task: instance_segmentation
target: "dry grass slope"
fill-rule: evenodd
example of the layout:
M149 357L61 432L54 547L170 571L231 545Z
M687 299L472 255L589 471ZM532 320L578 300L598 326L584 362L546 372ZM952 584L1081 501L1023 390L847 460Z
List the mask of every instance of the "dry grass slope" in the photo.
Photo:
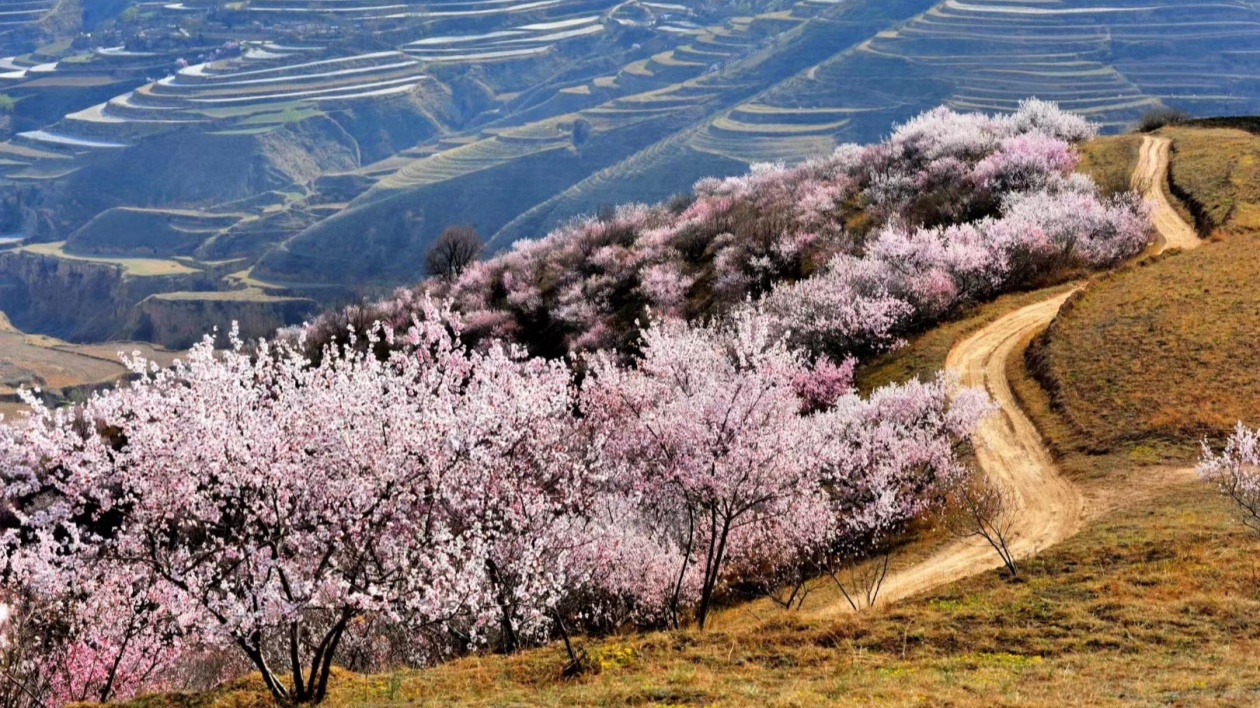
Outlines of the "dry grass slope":
M1186 202L1193 212L1200 230L1207 234L1217 231L1228 233L1245 233L1260 230L1260 135L1239 129L1238 128L1172 128L1161 131L1173 140L1175 153L1170 176L1170 185L1174 194Z
M1082 159L1079 169L1094 178L1106 194L1113 194L1129 190L1133 173L1138 161L1142 139L1140 135L1126 134L1125 135L1101 137L1083 146L1081 150Z
M1254 412L1260 408L1260 295L1254 286L1260 276L1260 261L1255 256L1260 237L1260 137L1237 130L1178 128L1163 131L1174 140L1172 179L1176 192L1183 194L1215 235L1215 242L1190 253L1168 255L1099 279L1060 316L1043 347L1040 374L1054 393L1056 410L1070 424L1057 441L1062 449L1094 452L1153 451L1192 456L1202 436L1219 437L1242 418L1255 425Z

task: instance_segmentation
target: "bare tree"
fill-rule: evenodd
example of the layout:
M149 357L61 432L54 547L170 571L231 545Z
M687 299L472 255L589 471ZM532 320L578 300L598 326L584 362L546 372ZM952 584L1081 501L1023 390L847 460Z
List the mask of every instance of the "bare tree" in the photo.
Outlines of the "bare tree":
M449 226L431 246L426 255L427 272L431 276L449 279L457 277L470 265L478 259L483 249L483 242L475 227L467 225Z
M855 612L865 608L874 607L891 568L891 562L895 552L892 548L884 548L868 558L863 559L855 558L848 560L839 558L837 563L826 565L825 570Z
M961 480L951 490L945 519L947 529L954 535L962 538L981 537L991 545L998 554L1011 577L1017 577L1018 569L1010 544L1017 519L1018 501L1013 490L981 473L969 479Z
M814 589L813 582L819 574L819 565L812 559L798 563L793 564L786 569L781 576L773 579L763 593L771 602L788 611L799 610Z

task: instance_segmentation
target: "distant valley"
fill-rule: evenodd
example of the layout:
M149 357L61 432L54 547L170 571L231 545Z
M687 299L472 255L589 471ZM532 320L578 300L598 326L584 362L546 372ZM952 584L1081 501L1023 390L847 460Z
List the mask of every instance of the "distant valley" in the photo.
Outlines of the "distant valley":
M1170 107L1198 116L1255 114L1260 107L1260 7L1241 0L814 0L755 2L560 0L505 2L486 0L282 0L151 2L40 0L5 4L0 17L0 232L0 307L20 329L82 342L140 338L178 349L235 320L249 336L306 319L319 309L421 279L426 249L448 225L471 224L497 250L612 203L663 200L707 176L740 174L762 161L796 162L828 154L842 143L875 141L895 123L941 103L962 110L1009 111L1029 95L1053 101L1117 132L1150 110Z

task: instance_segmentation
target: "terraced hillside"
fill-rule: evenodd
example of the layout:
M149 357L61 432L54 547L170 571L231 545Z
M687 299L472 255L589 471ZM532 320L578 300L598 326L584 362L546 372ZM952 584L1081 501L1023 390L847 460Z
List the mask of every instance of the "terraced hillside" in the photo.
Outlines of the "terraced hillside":
M705 173L689 166L713 164L715 157L743 164L769 160L795 160L845 141L865 141L928 105L943 104L961 110L1009 111L1029 95L1056 102L1116 132L1125 129L1143 113L1161 105L1174 106L1195 115L1244 115L1260 110L1260 73L1254 60L1260 50L1260 8L1249 2L1110 0L946 0L901 23L884 29L652 149L674 157L666 162L640 154L554 198L503 229L499 237L503 243L544 230L570 213L588 211L617 192L614 185L625 182L658 186L655 196L679 189Z
M449 223L473 223L490 235L579 183L620 177L602 173L627 161L668 166L677 155L657 147L663 135L691 135L698 124L751 97L783 75L803 71L829 56L837 46L856 45L881 27L930 5L924 0L822 2L803 0L780 12L737 18L686 32L683 44L563 91L577 109L520 124L503 121L441 143L425 145L357 172L373 184L342 212L308 229L265 257L256 270L263 279L328 281L331 262L340 264L331 282L397 281L419 271L423 249L407 245L428 243ZM659 199L690 185L694 178L656 183L619 181L612 191L637 199ZM688 171L700 175L725 174L746 170L748 162L715 153L689 155ZM796 154L774 153L779 159L828 152L833 145L804 134L783 142L780 151L795 142ZM595 202L556 217L553 221L598 207ZM537 230L521 230L513 235L541 235L544 224ZM374 239L351 238L371 230L378 236Z
M0 40L17 44L27 43L43 35L48 26L69 19L64 16L72 14L68 8L60 7L69 4L54 0L15 0L0 5Z
M699 177L737 173L760 161L795 161L884 135L892 124L939 103L966 110L1005 111L1030 96L1054 100L1118 132L1152 107L1172 106L1200 116L1260 111L1260 7L1243 0L775 0L760 3L656 2L645 0L288 0L148 2L107 12L102 0L92 35L70 33L32 49L1 38L0 91L14 98L8 142L0 143L0 232L16 232L35 243L65 243L38 258L163 259L198 273L198 286L179 285L180 297L220 302L224 291L331 301L417 279L427 245L449 224L472 223L496 246L543 234L560 222L608 203L659 200L686 189ZM17 324L32 330L49 325L21 318L42 287L24 280L31 267L5 274ZM58 335L88 331L62 318ZM6 262L36 257L27 248L5 257Z
M254 278L249 266L279 243L328 217L374 181L359 171L422 145L425 153L438 152L474 124L504 135L514 123L528 126L518 139L530 145L540 131L511 116L556 117L589 100L579 89L600 76L678 45L704 18L722 18L723 10L604 0L547 0L543 2L349 2L278 0L238 5L190 0L185 3L148 3L118 18L122 43L96 47L86 35L0 60L0 89L14 97L17 129L0 147L0 178L9 188L2 230L18 231L29 244L4 255L5 304L20 325L73 337L101 336L103 327L75 319L96 317L114 327L129 321L148 338L183 342L186 323L169 310L223 309L228 303L276 305L287 320L305 308L303 295L342 296L315 277L304 286L287 277L282 289ZM63 307L70 316L52 316L36 301L55 291L56 274L96 268L104 282L131 281L95 308ZM155 286L156 274L181 276L182 280ZM604 97L629 93L633 88L604 87ZM172 289L179 296L147 298ZM166 321L165 334L148 325Z

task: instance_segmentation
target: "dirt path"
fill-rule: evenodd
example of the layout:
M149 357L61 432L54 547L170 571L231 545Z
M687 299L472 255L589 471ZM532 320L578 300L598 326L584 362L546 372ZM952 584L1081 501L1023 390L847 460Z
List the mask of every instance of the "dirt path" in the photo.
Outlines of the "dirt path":
M1173 207L1164 188L1169 170L1172 142L1166 137L1144 136L1137 165L1132 180L1132 187L1156 205L1155 223L1162 239L1159 251L1175 248L1189 250L1198 247L1202 242L1195 230L1185 222Z
M1006 364L1029 335L1049 325L1072 293L1068 292L1010 313L956 344L947 357L946 368L959 374L963 385L984 388L1001 409L982 424L974 437L978 462L982 470L1012 491L1019 507L1018 524L1009 543L1016 558L1029 557L1075 534L1086 524L1086 498L1081 489L1060 473L1035 426L1018 406L1006 374ZM995 550L980 538L952 542L922 562L893 572L886 580L878 602L893 602L1003 565ZM1154 221L1161 238L1158 250L1196 248L1201 242L1194 230L1175 212L1162 186L1169 162L1171 143L1167 138L1145 137L1132 185L1155 203ZM848 605L832 605L824 613L847 612ZM1187 476L1179 472L1168 476L1172 479Z

